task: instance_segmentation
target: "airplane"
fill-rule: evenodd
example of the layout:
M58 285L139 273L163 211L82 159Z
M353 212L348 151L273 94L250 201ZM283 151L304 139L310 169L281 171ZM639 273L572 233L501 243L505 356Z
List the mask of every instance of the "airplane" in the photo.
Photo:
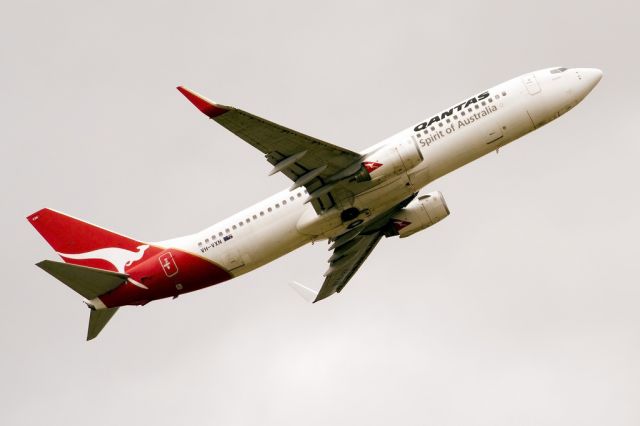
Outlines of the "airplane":
M146 242L118 234L48 208L33 213L26 218L64 261L45 260L36 264L85 298L90 311L87 341L95 338L121 306L144 305L153 300L178 296L238 277L309 243L327 240L331 252L321 288L317 291L300 284L296 287L314 303L341 292L382 238L395 236L406 238L437 223L449 215L449 209L440 191L418 194L424 186L470 162L492 152L563 115L583 100L600 81L603 72L593 68L552 67L525 74L464 99L444 110L360 152L319 140L234 107L218 104L182 86L176 88L202 113L263 153L272 167L269 176L280 172L292 181L291 186L199 232L158 242Z

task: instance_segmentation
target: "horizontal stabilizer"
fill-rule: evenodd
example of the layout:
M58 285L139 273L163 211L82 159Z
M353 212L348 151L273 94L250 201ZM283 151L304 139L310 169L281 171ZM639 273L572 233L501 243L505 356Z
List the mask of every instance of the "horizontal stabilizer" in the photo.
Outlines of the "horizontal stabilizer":
M89 323L87 334L87 341L94 339L98 335L113 316L119 308L115 307L116 308L111 308L99 310L92 310L90 314L90 318Z
M114 289L127 280L128 275L104 270L48 260L44 260L36 264L39 267L62 282L85 298L89 300L93 299L105 293Z

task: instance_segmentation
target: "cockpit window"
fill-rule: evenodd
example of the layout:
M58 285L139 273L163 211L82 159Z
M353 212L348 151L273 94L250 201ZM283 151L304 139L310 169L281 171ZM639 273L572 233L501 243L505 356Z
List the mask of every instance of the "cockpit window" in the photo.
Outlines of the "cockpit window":
M550 71L550 73L554 74L561 73L567 70L567 68L565 67L559 67L561 68L557 68Z

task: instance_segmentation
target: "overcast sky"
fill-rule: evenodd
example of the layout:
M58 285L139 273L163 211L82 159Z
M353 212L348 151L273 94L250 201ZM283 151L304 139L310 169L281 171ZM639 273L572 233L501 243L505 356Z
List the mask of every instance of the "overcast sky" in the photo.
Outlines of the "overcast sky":
M640 181L638 130L638 10L635 2L481 1L457 2L273 2L211 1L96 2L65 0L5 2L0 15L0 113L2 295L0 299L0 425L218 424L223 425L636 425L640 423L640 313L639 251ZM443 192L453 213L445 221L408 239L385 239L342 293L315 305L306 304L286 283L294 279L319 288L329 255L324 244L306 247L233 281L178 298L120 310L96 341L84 342L89 313L78 295L33 265L43 259L57 259L54 252L24 218L45 205L139 239L155 241L197 231L289 185L283 176L266 177L271 167L257 150L205 118L174 89L182 83L219 102L235 106L349 149L362 149L472 94L528 71L560 65L602 68L605 77L583 103L554 123L425 187Z

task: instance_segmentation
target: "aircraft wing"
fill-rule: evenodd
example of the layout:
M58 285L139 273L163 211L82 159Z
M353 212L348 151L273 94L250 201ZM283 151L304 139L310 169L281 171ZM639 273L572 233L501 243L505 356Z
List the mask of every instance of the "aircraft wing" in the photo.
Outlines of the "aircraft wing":
M181 86L177 88L190 102L206 115L263 153L268 161L274 166L270 174L281 172L294 182L292 189L304 186L309 194L308 202L312 202L316 212L320 213L372 186L371 182L347 182L344 178L352 175L362 168L362 156L357 153L303 134L236 108L217 104L186 88Z
M360 267L379 242L383 235L383 231L379 231L368 235L358 235L342 246L335 248L333 254L329 260L330 266L326 273L324 282L314 301L314 303L326 298L337 292L340 292Z
M364 224L341 234L335 238L329 249L334 251L329 259L330 267L324 274L325 280L315 299L314 303L326 298L342 290L364 262L384 235L388 235L389 225L391 217L415 198L415 194L385 212L368 224Z

